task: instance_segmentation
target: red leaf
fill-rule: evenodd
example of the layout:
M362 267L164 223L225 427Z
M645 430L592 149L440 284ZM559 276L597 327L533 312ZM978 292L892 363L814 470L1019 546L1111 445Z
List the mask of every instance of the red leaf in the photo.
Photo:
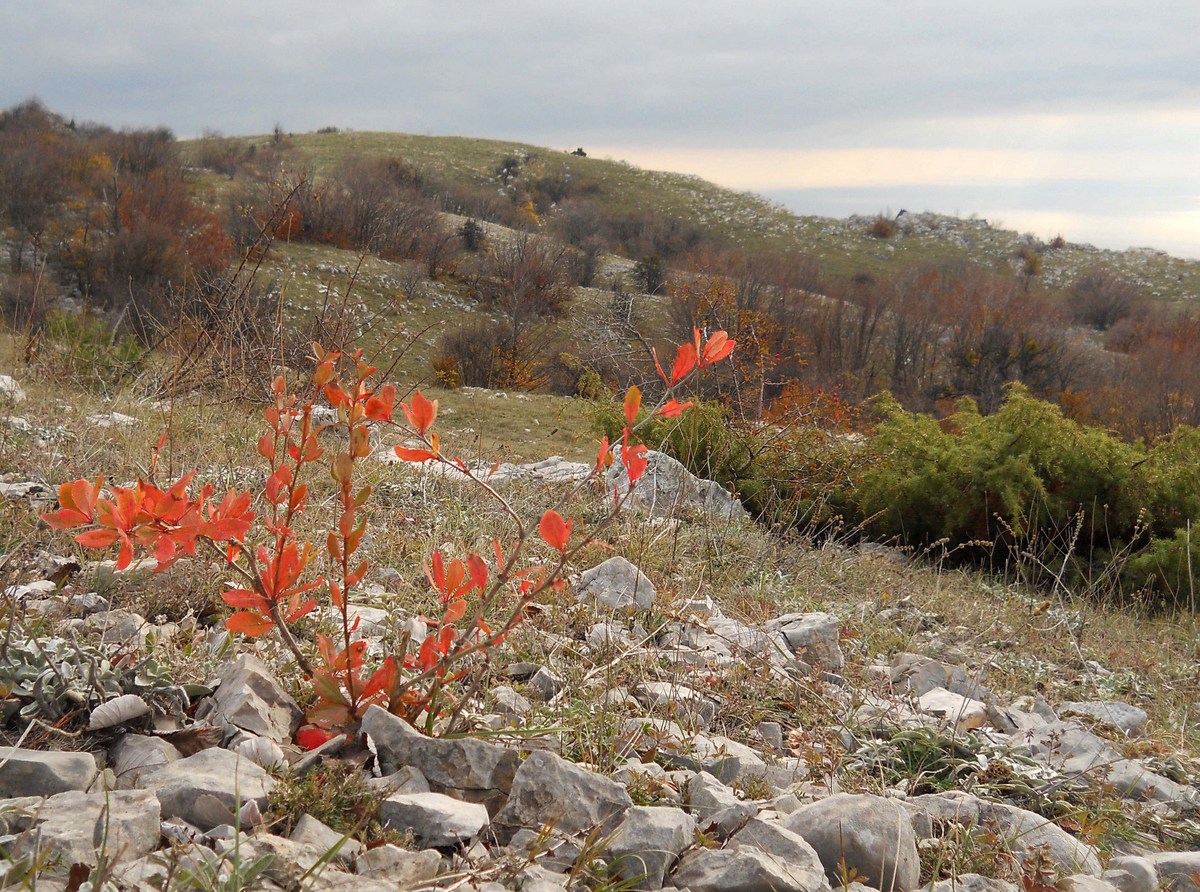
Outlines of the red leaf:
M246 611L240 611L230 616L226 623L227 631L244 634L248 637L257 637L267 633L275 624L270 618Z
M394 452L401 460L411 462L423 462L437 457L433 453L427 450L419 449L410 449L396 445Z
M466 601L459 599L448 603L445 609L442 619L442 623L451 624L458 622L466 614L467 608Z
M684 343L678 348L669 384L673 386L683 379L697 366L697 349L692 343Z
M628 426L632 426L640 409L642 396L640 389L635 385L628 389L624 402L624 415Z
M411 405L403 403L401 405L410 425L423 436L436 420L438 401L429 401L419 390L414 393Z
M392 384L386 384L374 395L368 399L365 405L365 415L370 420L380 422L390 422L393 416L396 391Z
M723 330L719 330L709 338L704 348L700 363L702 367L719 361L730 355L736 345L736 341L730 340L727 333Z
M561 552L565 552L569 544L570 532L573 521L565 521L555 510L547 510L542 516L539 526L539 531L543 539L552 547L557 549Z
M337 734L312 726L301 727L296 733L295 738L296 743L305 750L313 750L333 739Z
M270 607L269 602L259 594L247 589L231 589L221 593L222 600L230 606L239 609L247 609L256 610L266 614Z
M681 416L683 411L694 406L694 402L690 401L682 403L676 400L672 399L662 406L659 410L657 414L666 418L672 418Z
M612 460L612 455L608 437L605 436L600 439L597 461L593 470L592 474L599 474Z
M74 540L84 547L97 549L110 547L117 539L119 534L114 530L108 529L96 529L79 533Z

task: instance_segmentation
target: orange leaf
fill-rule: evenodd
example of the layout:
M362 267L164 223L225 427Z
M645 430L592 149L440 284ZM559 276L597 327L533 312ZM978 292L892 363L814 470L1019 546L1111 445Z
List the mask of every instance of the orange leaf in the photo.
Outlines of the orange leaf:
M247 611L240 611L230 616L226 623L227 631L244 634L248 637L257 637L266 633L274 626L274 622L268 617L264 617L258 614Z
M569 544L570 532L573 521L565 521L555 510L547 510L542 516L539 526L539 531L543 539L552 547L557 549L561 552L565 552Z
M678 348L669 384L673 386L683 379L697 366L697 354L696 347L691 343L684 343Z
M96 549L105 548L110 546L117 540L118 536L116 530L106 529L94 529L79 534L75 537L75 541L84 547Z
M679 417L685 410L694 406L694 402L690 401L682 403L676 400L672 399L662 406L659 410L657 414L663 417L668 418Z
M442 623L448 624L452 624L457 622L465 616L467 609L467 604L463 599L457 599L449 602L446 607L442 619Z
M605 467L611 463L612 457L608 437L605 436L600 439L597 461L592 472L594 474L599 474Z
M705 345L700 365L705 366L719 361L730 355L736 345L736 341L730 340L726 331L720 329L710 337Z
M299 728L295 736L296 743L305 750L312 750L317 748L337 736L335 733L312 726Z
M242 609L250 609L260 611L264 613L270 608L269 602L259 594L247 589L231 589L221 593L222 600L231 607Z
M423 462L437 457L432 452L421 449L410 449L399 446L394 447L395 454L403 461L416 462Z
M402 402L401 406L411 426L423 436L432 425L436 419L438 400L429 401L419 390L414 393L411 406Z
M642 396L640 389L635 385L628 389L624 402L624 413L627 424L632 426L640 409Z

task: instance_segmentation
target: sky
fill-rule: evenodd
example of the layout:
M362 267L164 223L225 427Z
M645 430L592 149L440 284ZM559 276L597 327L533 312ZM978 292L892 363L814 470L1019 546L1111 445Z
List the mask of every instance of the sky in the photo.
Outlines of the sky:
M119 126L167 126L183 139L214 129L232 135L328 127L509 139L625 160L638 166L700 175L720 185L762 193L799 213L837 216L923 210L984 218L1011 229L1114 248L1149 246L1200 259L1200 3L1177 0L1008 0L1004 3L965 0L591 0L442 0L350 0L338 6L304 0L5 0L0 7L0 108L34 96L63 115Z

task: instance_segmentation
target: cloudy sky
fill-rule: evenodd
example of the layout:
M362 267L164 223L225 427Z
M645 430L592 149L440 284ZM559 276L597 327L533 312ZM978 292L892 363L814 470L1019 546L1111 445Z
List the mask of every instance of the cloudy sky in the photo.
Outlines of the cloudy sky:
M726 186L763 192L801 213L844 214L928 210L985 217L1010 228L1118 248L1146 244L1200 259L1200 4L1182 0L1008 0L1004 3L965 0L590 0L351 1L338 5L301 0L4 0L0 20L0 107L34 96L65 115L117 125L166 125L185 138L211 128L233 134L336 127L505 138L624 159L640 166L694 173Z

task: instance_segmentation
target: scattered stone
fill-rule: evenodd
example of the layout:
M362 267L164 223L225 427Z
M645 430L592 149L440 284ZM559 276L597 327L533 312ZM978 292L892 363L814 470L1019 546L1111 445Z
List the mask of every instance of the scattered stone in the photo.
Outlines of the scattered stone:
M1113 856L1109 861L1107 870L1102 874L1102 878L1124 892L1156 892L1159 888L1158 872L1154 862L1143 856Z
M492 821L498 841L505 845L518 830L553 826L557 832L568 835L597 829L601 834L611 834L633 803L623 786L607 778L584 769L549 752L534 752L522 763L513 780L508 801Z
M815 850L799 835L776 824L753 818L730 839L728 847L736 849L750 848L759 851L775 861L782 868L797 887L811 890L824 889L828 885L825 870Z
M281 743L290 741L304 715L296 703L262 662L248 653L224 667L218 678L219 686L214 697L215 709L209 720L215 723L229 724L258 736Z
M171 763L178 761L183 757L174 746L162 738L135 734L124 734L113 746L109 753L109 766L115 774L117 789L132 789L139 786L139 779L152 773Z
M647 709L662 709L672 718L702 728L707 728L716 716L718 705L714 699L691 688L681 685L668 682L647 682L637 686L635 695Z
M1118 888L1111 883L1101 877L1079 874L1062 878L1056 885L1059 892L1121 892Z
M637 645L623 624L614 620L605 620L594 624L585 636L585 640L590 648L597 650L616 647L629 648Z
M87 631L100 634L102 643L110 644L134 645L140 648L144 642L146 635L152 628L145 618L134 612L122 608L93 613L84 620L84 627Z
M943 688L961 696L975 700L986 701L992 698L991 692L956 666L949 666L925 656L909 653L900 653L893 658L889 674L891 682L899 689L911 691L919 697L937 688Z
M575 588L576 598L581 601L590 600L612 610L622 611L635 609L644 610L652 606L657 596L656 589L649 579L631 562L618 554L581 573Z
M98 767L94 756L85 752L38 751L11 747L0 748L0 798L13 798L27 796L50 796L68 791L83 791L89 788L98 775Z
M36 481L28 481L10 482L0 481L0 499L13 501L22 500L28 500L33 502L44 501L52 501L55 497L54 491L44 484Z
M114 411L109 413L95 414L87 416L89 423L101 428L128 427L137 424L137 418Z
M1028 858L1036 849L1044 852L1061 872L1068 874L1082 873L1097 877L1101 876L1101 864L1096 851L1047 819L1036 814L1004 803L984 803L981 807L981 822L1020 859Z
M828 884L812 885L803 882L804 876L797 879L787 865L780 864L777 858L751 847L741 847L734 849L696 849L684 855L670 879L675 887L693 892L817 892L828 889Z
M956 732L964 732L984 727L988 722L987 707L983 702L965 697L941 687L936 687L919 696L918 705L922 712L939 717Z
M136 790L86 794L77 790L52 795L32 811L34 825L18 836L11 850L11 857L33 856L48 857L47 863L57 862L56 872L65 873L75 862L95 866L101 857L135 860L151 853L158 846L160 817L159 801L151 791Z
M1172 892L1200 892L1200 851L1191 851L1187 852L1171 852L1157 853L1145 856L1145 860L1153 867L1156 873L1159 888L1172 890Z
M287 763L283 750L277 743L269 738L247 734L232 747L233 751L245 758L266 769L286 767Z
M431 792L428 781L418 769L412 766L405 766L392 774L381 778L370 778L367 783L374 791L389 795L393 793L408 793Z
M677 460L663 453L651 450L646 453L647 465L642 477L637 482L627 503L632 508L660 517L670 517L690 513L698 513L714 519L737 521L748 519L748 513L738 500L716 482L699 478L692 474ZM629 489L629 481L621 456L621 446L614 446L613 451L615 459L606 475L605 484L608 491L624 495Z
M347 835L334 830L310 815L304 813L297 822L289 838L294 842L326 854L337 849L334 859L345 864L350 864L365 851L363 844Z
M633 883L629 888L651 892L662 887L664 878L678 858L681 852L693 842L695 823L692 817L677 808L650 806L634 806L627 811L623 820L611 838L606 852L615 875Z
M439 793L395 793L380 804L380 817L386 825L396 829L410 831L417 845L422 848L456 848L469 845L489 822L487 810L483 805L454 799Z
M526 681L526 689L530 695L541 702L548 702L565 689L566 683L562 678L543 665Z
M385 844L362 852L356 859L356 871L359 876L386 881L398 889L402 889L428 882L436 878L441 865L441 855L431 849L415 853L391 844Z
M1062 703L1058 711L1063 715L1074 714L1087 716L1116 728L1128 735L1140 732L1148 721L1148 714L1139 707L1117 701L1093 701L1075 702Z
M907 892L917 887L920 877L920 867L915 835L907 812L893 800L871 795L836 794L799 810L785 819L783 827L800 835L816 852L831 883L838 883L845 870L852 869L869 885L884 892Z
M166 765L149 775L139 778L138 786L156 791L164 818L178 818L205 830L224 824L233 824L235 811L251 801L255 802L260 810L266 811L267 797L276 782L260 766L226 749L209 748L187 758Z
M489 692L494 711L508 719L517 719L528 715L532 710L532 703L509 686L497 686Z
M12 377L5 374L0 374L0 401L8 401L12 403L18 403L23 402L26 398L26 394L17 381Z
M840 622L836 616L826 613L810 613L802 614L792 613L774 619L767 623L767 630L781 635L790 651L810 665L836 672L844 666L844 656L840 647Z
M370 738L376 750L380 773L390 774L406 766L415 767L427 779L431 791L459 796L466 801L483 804L491 815L495 815L507 798L520 762L518 753L512 749L469 738L444 740L426 737L415 730L408 723L377 706L372 706L363 717L362 729Z
M970 873L934 882L930 888L930 892L1018 892L1017 886L1002 880L990 878L977 874Z

